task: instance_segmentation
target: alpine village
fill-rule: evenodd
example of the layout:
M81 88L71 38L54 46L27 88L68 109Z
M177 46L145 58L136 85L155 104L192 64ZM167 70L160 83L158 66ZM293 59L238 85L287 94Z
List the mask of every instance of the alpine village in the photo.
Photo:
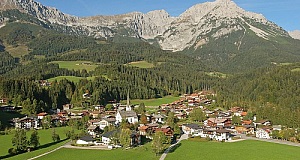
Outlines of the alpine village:
M136 12L111 16L78 17L66 14L53 7L48 7L34 0L0 0L0 159L71 159L145 160L220 159L250 159L295 160L300 158L300 40L276 24L266 19L263 15L246 11L231 0L219 0L196 4L177 17L172 17L164 10L157 10L146 13Z

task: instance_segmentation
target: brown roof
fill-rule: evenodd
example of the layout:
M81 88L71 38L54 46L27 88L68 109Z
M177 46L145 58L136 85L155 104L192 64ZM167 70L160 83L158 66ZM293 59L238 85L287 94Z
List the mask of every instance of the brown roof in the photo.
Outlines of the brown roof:
M44 112L37 114L37 116L44 116L49 115L45 112Z
M243 112L242 111L241 116L246 116L247 114L247 112Z

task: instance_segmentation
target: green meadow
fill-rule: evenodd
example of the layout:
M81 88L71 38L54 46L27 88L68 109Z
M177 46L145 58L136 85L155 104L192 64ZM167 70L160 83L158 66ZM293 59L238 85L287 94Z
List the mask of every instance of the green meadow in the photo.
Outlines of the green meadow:
M194 160L198 159L215 160L228 160L226 159L234 160L238 160L242 159L249 160L296 160L300 159L300 147L291 146L260 141L248 140L230 143L224 142L226 143L218 142L201 142L186 140L180 143L179 147L172 152L167 155L166 160Z
M88 72L91 71L95 70L96 67L98 67L98 65L91 63L93 62L87 61L53 61L50 63L55 63L59 64L60 69L61 68L65 68L70 70L74 69L75 70L79 70L86 69Z
M52 130L54 129L49 129L43 130L45 129L38 130L39 139L40 143L40 147L38 150L31 152L25 153L10 157L8 155L8 150L9 148L13 148L12 143L12 139L14 134L4 135L0 135L0 142L1 146L0 153L0 159L8 157L12 159L27 159L38 155L56 148L63 144L67 142L65 132L73 129L70 127L58 127L60 128L55 128L56 133L59 134L60 138L62 141L58 143L53 143L52 136ZM32 132L32 130L31 130L26 133L27 137L27 139L30 139L30 136Z
M126 150L124 149L104 150L92 150L82 149L84 150L78 149L71 149L63 148L56 151L40 158L38 159L45 160L52 160L60 158L59 159L81 160L84 159L91 159L112 160L142 160L140 159L147 160L158 160L160 156L155 156L155 155L152 151L150 144L146 144L145 146L141 146L136 148Z
M59 76L57 77L56 77L48 79L49 82L52 82L56 80L57 81L59 81L63 79L66 79L75 83L77 83L82 79L92 80L96 77L89 77L85 78L83 77L69 76Z
M129 66L141 68L153 68L154 66L155 65L146 61L135 61L137 62L133 62L126 64Z
M171 103L180 99L179 97L170 96L166 96L166 97L154 99L136 99L130 100L130 103L133 104L139 104L144 103L146 107L147 106L161 106L162 104L166 104ZM126 100L122 101L120 102L124 104L126 103Z

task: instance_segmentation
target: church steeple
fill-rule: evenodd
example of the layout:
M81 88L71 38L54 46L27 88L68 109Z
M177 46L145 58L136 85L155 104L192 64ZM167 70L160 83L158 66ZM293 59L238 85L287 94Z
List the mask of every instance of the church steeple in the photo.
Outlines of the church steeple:
M127 94L127 98L126 111L131 111L130 101L129 94L129 90L128 88Z

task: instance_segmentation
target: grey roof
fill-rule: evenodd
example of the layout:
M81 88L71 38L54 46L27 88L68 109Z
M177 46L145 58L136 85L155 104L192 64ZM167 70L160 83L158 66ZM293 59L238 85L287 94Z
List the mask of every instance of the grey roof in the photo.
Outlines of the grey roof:
M88 142L94 141L95 140L91 137L87 135L82 137L78 140L82 140Z
M195 129L201 129L202 127L197 124L183 124L184 126Z
M137 118L137 116L136 112L132 111L119 111L120 114L122 118L133 117Z
M91 125L86 129L90 130L94 130L99 126Z
M117 130L113 130L115 131L106 132L106 133L102 135L102 137L106 137L109 138L113 136L113 134L118 133L116 132L120 132Z

